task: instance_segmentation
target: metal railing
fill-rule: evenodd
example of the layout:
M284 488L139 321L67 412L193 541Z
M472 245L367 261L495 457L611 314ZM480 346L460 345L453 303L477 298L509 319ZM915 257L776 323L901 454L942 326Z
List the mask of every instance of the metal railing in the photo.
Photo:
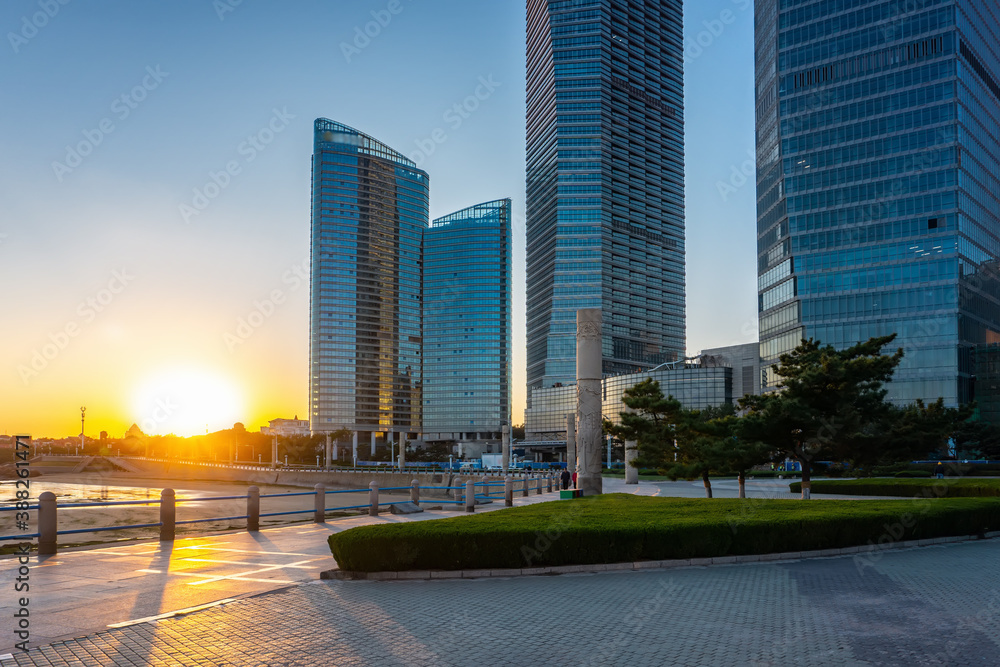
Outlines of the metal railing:
M37 505L0 507L0 511L37 511L39 532L0 536L0 541L25 541L37 538L39 555L57 553L58 536L142 528L159 528L159 541L174 541L177 526L211 522L246 520L247 531L259 531L261 518L313 513L313 522L324 523L328 512L360 510L367 509L370 516L377 516L380 508L410 503L420 506L422 490L443 492L445 498L425 498L426 503L464 506L467 512L474 512L477 502L491 502L502 497L507 507L512 507L515 483L520 482L522 496L527 497L532 490L539 494L559 489L555 475L524 476L518 479L508 475L503 482L476 482L468 479L464 485L454 486L421 485L416 479L409 486L380 488L378 482L373 480L367 489L326 490L325 485L316 483L313 491L260 495L258 486L250 486L246 495L176 498L174 489L164 488L159 499L69 503L59 506L60 511L99 507L159 505L160 520L155 523L146 523L58 530L56 496L51 492L41 493ZM176 520L176 506L180 503L209 502L227 500L246 500L246 514L227 516ZM260 513L260 500L296 496L314 496L313 509L300 509ZM330 507L326 505L326 496L347 493L369 493L368 504ZM409 499L380 502L379 493L393 491L409 491ZM490 491L498 487L503 487L501 491Z
M482 468L461 468L458 462L450 464L446 462L404 462L404 466L401 470L398 463L358 460L356 464L333 462L328 466L309 463L258 462L250 461L210 461L180 458L170 458L135 456L108 456L104 458L121 459L127 461L149 461L163 463L204 466L209 467L268 472L280 471L318 473L341 472L362 472L372 474L413 473L444 473L487 476L512 475L518 477L559 472L564 468L553 468L548 462L525 463L518 467L509 466L507 470L490 470ZM83 460L84 456L69 457Z

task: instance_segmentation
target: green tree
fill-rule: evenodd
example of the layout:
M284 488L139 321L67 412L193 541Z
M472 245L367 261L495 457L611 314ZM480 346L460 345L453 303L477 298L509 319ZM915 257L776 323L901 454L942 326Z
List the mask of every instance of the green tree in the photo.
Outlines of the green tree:
M853 458L848 459L854 467L872 467L879 464L888 464L925 458L932 453L945 457L948 452L948 440L959 425L971 415L971 408L946 408L942 398L940 398L928 405L919 399L914 403L901 407L892 407L882 428L885 434L880 447L853 452Z
M449 442L436 441L425 444L421 449L416 450L412 456L408 456L408 460L416 462L447 462L449 456L453 454L453 445Z
M675 440L677 446L675 460L663 469L662 473L673 479L681 478L688 479L701 478L707 498L713 498L713 491L710 477L711 473L728 472L723 452L731 434L727 420L733 413L732 406L708 407L703 410L685 410L677 426Z
M775 371L780 378L779 391L759 396L744 396L739 403L746 412L741 429L742 436L748 440L766 444L787 457L799 462L802 469L802 498L810 498L812 464L817 460L861 460L884 451L888 427L892 424L892 408L885 400L884 384L890 380L903 355L902 348L891 354L882 354L881 350L895 339L894 335L877 337L839 351L814 339L805 340L792 352L781 355Z
M655 468L659 473L675 479L702 477L707 498L713 497L709 475L711 467L699 457L698 432L693 425L698 419L699 412L684 409L679 401L670 396L664 397L658 381L647 379L624 391L622 401L628 410L620 413L620 425L615 425L605 419L604 430L622 441L636 440L638 453L635 463L637 467Z
M622 402L629 410L620 413L620 425L613 425L609 420L604 420L604 431L624 441L633 440L637 441L639 456L636 462L636 466L664 469L674 461L676 452L675 440L680 422L688 417L679 402L672 397L664 397L658 381L647 379L624 391Z
M993 459L1000 458L1000 427L992 423L978 419L967 418L956 423L951 435L955 447L956 457L961 458L974 458Z
M772 460L775 453L772 447L764 443L743 437L741 431L742 419L735 414L735 407L729 403L714 409L715 415L708 418L701 430L703 435L699 439L700 456L716 472L737 474L739 490L738 498L746 498L746 474L756 466L764 464Z

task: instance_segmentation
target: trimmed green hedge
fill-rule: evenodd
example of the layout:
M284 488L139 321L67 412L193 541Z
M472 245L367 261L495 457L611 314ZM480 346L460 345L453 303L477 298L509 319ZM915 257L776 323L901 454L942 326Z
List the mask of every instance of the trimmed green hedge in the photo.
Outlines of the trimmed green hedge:
M919 479L870 478L854 480L829 480L813 481L811 485L811 493L825 494L943 498L1000 497L1000 479L971 479L967 478ZM792 493L801 493L801 482L796 482L789 485Z
M893 477L900 478L929 478L934 477L930 471L920 470L904 470L895 473Z
M354 528L328 537L331 550L341 569L366 572L435 569L519 568L786 552L856 546L883 541L966 535L1000 529L1000 500L986 499L824 501L657 498L616 493L568 501L550 502L476 515L438 520Z

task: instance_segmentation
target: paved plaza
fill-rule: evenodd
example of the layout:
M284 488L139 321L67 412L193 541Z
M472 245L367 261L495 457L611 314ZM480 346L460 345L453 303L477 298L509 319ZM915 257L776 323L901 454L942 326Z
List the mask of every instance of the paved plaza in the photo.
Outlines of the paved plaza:
M1000 540L986 541L885 552L876 564L860 568L852 557L655 571L495 579L412 582L310 582L179 617L127 626L37 648L2 665L391 665L422 666L525 665L735 665L759 667L793 665L1000 665L1000 572Z
M193 538L66 551L31 562L31 652L17 652L8 604L0 621L0 667L16 665L610 665L1000 665L1000 539L884 552L865 562L851 556L782 562L581 575L437 581L318 581L319 571L335 567L325 537L355 525L453 517L456 512L428 512L409 516L382 515ZM644 483L626 490L640 495L698 495L700 483ZM0 559L0 571L10 586L17 560ZM515 499L517 505L553 500L555 493ZM781 486L753 485L751 495L770 495ZM606 492L625 491L623 481L606 479Z

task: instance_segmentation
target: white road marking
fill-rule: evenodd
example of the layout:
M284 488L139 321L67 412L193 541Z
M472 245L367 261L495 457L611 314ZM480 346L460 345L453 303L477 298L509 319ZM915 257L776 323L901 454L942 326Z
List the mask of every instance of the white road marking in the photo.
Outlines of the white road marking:
M179 560L193 562L216 563L236 565L243 565L265 567L276 567L281 568L285 567L289 568L306 569L316 569L317 566L285 565L279 564L271 564L235 561L192 558L183 558Z
M311 562L318 559L300 561L287 565L272 566L250 571L242 572L232 575L219 576L206 579L202 581L192 583L189 585L200 585L228 579L251 580L246 578L247 575L259 574L259 573L272 571L288 567L293 567L305 563ZM263 580L266 581L273 581L277 582L277 580ZM295 582L286 582L290 584Z
M154 616L131 620L108 625L109 628L119 628L141 623L154 621L176 616L182 615L235 601L237 598L227 598L225 599L175 611L168 612Z

